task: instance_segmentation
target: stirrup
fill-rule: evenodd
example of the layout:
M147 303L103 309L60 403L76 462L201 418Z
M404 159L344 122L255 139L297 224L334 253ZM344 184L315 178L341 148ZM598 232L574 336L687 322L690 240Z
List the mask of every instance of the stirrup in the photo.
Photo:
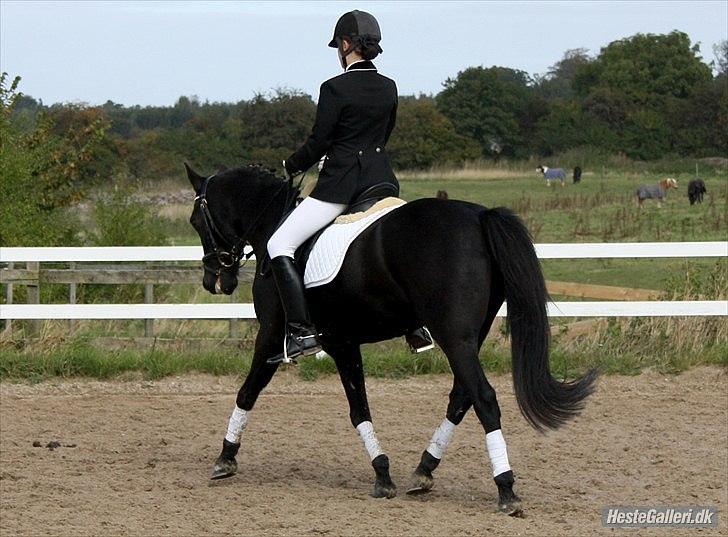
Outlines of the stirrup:
M293 336L289 333L286 333L284 337L283 346L283 352L270 358L266 362L269 364L297 364L297 357L314 355L323 350L322 347L317 340L317 336L313 334L302 336ZM313 339L315 344L307 348L303 345L299 345L299 350L295 354L289 355L288 351L288 347L291 337L295 337L298 341Z
M268 359L267 358L266 363L270 365L283 364L290 364L297 365L297 361L291 358L287 358L284 353L280 353Z
M415 354L427 351L434 348L434 341L427 327L423 326L406 334L406 339L412 353Z

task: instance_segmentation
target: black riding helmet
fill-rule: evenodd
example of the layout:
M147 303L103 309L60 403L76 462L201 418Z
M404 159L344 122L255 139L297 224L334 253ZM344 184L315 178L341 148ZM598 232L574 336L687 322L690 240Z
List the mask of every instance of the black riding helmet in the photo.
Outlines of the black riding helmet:
M381 38L381 31L378 23L375 17L369 13L357 10L354 10L341 16L336 24L333 37L328 46L334 48L339 48L342 37L352 40L352 51L362 45L376 49L379 54L383 51L379 45Z

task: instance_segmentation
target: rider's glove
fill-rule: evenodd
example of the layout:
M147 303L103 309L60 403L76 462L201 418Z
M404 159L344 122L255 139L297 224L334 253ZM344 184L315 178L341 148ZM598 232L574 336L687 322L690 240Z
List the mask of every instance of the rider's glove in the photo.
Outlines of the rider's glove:
M292 179L301 174L303 172L299 170L295 170L284 160L282 161L283 166L286 176L288 179Z

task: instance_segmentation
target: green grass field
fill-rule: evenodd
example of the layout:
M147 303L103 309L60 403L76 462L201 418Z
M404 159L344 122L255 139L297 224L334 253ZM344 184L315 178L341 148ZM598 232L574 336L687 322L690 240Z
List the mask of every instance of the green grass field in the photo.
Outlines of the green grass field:
M669 192L668 198L660 209L655 202L646 201L644 210L637 209L634 194L637 185L655 183L667 175L642 172L585 172L581 183L575 185L569 180L564 188L556 185L549 188L536 172L506 169L485 169L456 172L425 172L400 174L401 196L408 201L425 197L434 197L438 190L446 190L451 199L461 199L490 207L503 206L512 208L524 219L536 242L653 242L726 240L728 236L728 172L714 172L704 176L708 192L703 204L690 206L687 197L687 183L693 175L688 173L671 174L678 180L679 188ZM688 269L697 272L712 270L717 262L713 259L691 260L667 259L543 260L546 279L663 290L672 290L670 284ZM167 231L174 245L198 245L199 240L187 221L189 208L182 206L166 212L175 216L167 221Z
M728 236L728 174L725 169L702 174L709 191L703 204L690 207L686 193L690 173L665 174L634 170L607 173L586 171L580 184L548 187L534 170L498 168L401 173L401 196L407 200L435 196L438 190L447 190L449 197L491 206L511 207L525 220L536 242L618 242L727 240ZM66 322L46 322L43 333L57 343L43 345L14 342L0 346L0 378L45 378L51 376L83 376L106 377L134 372L152 378L194 370L215 373L245 373L250 365L251 342L256 330L254 322L242 323L243 344L240 348L190 352L183 350L141 350L105 351L87 340L106 335L135 337L143 334L143 321L80 321L76 335L68 339ZM728 332L724 318L705 319L627 319L598 323L589 334L572 338L567 331L553 339L552 368L564 377L591 366L600 366L605 372L634 373L648 366L667 372L680 371L696 363L726 363ZM660 290L675 298L725 299L728 259L646 259L544 260L543 265L546 279ZM438 351L415 357L409 354L402 340L365 347L365 362L368 374L392 377L448 371L446 360ZM157 321L154 332L162 338L226 338L228 321ZM163 208L160 220L172 245L198 245L198 239L188 222L191 206L176 205ZM198 285L156 286L155 293L159 302L228 302L230 297L211 296ZM662 208L648 201L642 210L637 208L633 194L639 184L654 183L668 175L679 179L679 190L672 190ZM510 361L507 343L497 334L484 345L480 359L489 371L507 371ZM105 302L116 292L122 302L141 302L141 286L129 286L124 290L108 289L103 293L88 289L87 300ZM304 379L334 372L331 360L307 360L298 368ZM44 290L45 301L65 301L65 291L62 286ZM251 302L249 283L241 288L236 301ZM174 192L186 187L185 183L168 183L164 187ZM564 319L553 322L564 326L574 320Z

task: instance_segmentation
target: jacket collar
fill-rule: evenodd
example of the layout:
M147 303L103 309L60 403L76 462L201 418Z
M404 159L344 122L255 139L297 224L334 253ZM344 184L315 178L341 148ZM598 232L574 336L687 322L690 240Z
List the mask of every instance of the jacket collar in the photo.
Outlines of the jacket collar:
M357 70L372 70L377 71L376 67L372 61L366 60L358 60L347 67L345 72Z

